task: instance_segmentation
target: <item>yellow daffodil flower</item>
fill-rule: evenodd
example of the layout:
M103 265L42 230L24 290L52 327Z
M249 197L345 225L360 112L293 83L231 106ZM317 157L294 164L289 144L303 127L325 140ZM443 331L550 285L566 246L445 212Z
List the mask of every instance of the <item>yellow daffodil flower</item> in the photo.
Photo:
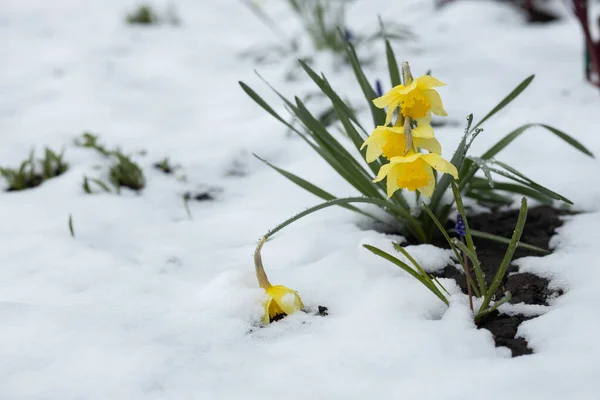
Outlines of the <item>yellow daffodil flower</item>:
M388 159L398 156L403 156L406 152L406 140L404 126L386 127L388 126L378 126L363 144L361 150L367 145L366 160L369 164L382 155ZM434 136L433 129L430 124L430 113L425 118L417 120L417 127L411 130L413 147L424 149L432 153L441 154L442 150L439 142Z
M385 125L387 125L391 122L394 110L400 106L402 115L407 118L416 119L424 118L427 114L430 111L437 115L446 116L447 114L443 107L441 99L437 91L433 89L434 87L445 86L445 84L435 78L427 75L415 79L406 86L401 84L394 87L382 96L373 100L373 103L379 108L384 108L388 106Z
M266 241L268 237L263 237L256 248L254 256L255 266L255 273L260 287L264 289L269 298L264 305L263 323L267 324L284 316L289 315L304 308L304 305L298 293L295 291L283 285L271 285L268 279L262 263L261 251L262 247Z
M435 179L432 168L444 173L448 173L458 180L458 172L455 166L443 158L439 154L433 153L425 154L409 151L408 155L392 157L390 163L383 165L380 169L377 177L373 182L378 182L382 180L387 176L387 190L388 198L392 196L394 192L401 188L405 188L411 191L418 190L427 197L431 197L435 186Z
M304 305L298 293L295 291L283 285L272 285L265 289L269 298L265 303L265 313L262 321L267 324L279 317L289 315L304 308Z

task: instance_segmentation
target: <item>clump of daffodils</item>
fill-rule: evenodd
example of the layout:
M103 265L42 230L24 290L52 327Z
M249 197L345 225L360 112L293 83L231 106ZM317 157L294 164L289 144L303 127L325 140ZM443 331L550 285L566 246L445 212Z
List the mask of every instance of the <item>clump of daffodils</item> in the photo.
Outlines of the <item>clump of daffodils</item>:
M442 151L440 143L436 139L430 123L432 113L441 116L446 115L439 93L433 88L446 85L435 78L427 75L412 79L409 66L405 61L402 66L404 83L394 87L382 96L372 101L379 108L387 108L385 126L377 126L361 148L367 147L366 160L370 163L382 156L390 162L382 165L374 182L378 182L387 177L387 194L389 199L398 189L417 190L430 198L435 188L435 180L433 169L443 173L447 173L458 179L458 172L456 167L441 156ZM395 112L396 120L392 123Z
M257 247L254 255L255 271L259 286L264 289L268 297L267 301L264 304L263 324L267 324L280 319L304 308L304 305L298 293L295 291L283 285L271 285L268 279L262 263L261 252L262 247L267 239L267 237L263 237Z

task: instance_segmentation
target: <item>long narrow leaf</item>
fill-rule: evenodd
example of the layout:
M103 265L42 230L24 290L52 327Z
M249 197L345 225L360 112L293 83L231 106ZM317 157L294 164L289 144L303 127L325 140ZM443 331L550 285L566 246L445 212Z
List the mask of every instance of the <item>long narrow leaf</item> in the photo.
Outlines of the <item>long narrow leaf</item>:
M399 70L395 56L394 52L388 39L385 40L387 63L392 87L394 87L401 84L401 80Z
M361 88L370 108L373 120L374 126L384 125L385 119L385 112L381 109L377 108L372 102L377 96L371 85L363 72L361 65L353 45L348 41L344 41L346 53ZM338 31L340 38L344 38L344 34L338 27Z
M463 259L459 253L457 248L439 220L428 206L424 203L421 204L423 208L429 215L448 243L451 249L454 253L455 257L461 265L466 276L467 274L467 269ZM471 285L476 297L480 296L479 290L477 286L470 276L467 278L471 281Z
M356 124L363 129L359 122L354 113L346 104L337 94L331 87L325 79L320 77L302 60L298 60L300 64L305 71L309 76L317 85L321 90L330 100L333 106L337 106L341 110Z
M491 234L489 233L471 229L472 236L509 245L510 241L509 239L498 235ZM532 245L526 243L518 242L517 247L525 250L529 250L540 254L545 255L551 254L551 252L536 246Z
M337 197L331 194L308 181L296 175L278 167L272 164L253 153L254 157L255 157L297 185L309 192L327 201L337 199ZM349 205L340 205L342 207L369 217L375 219L379 220L379 219L370 214L363 211L353 206Z
M517 223L508 247L505 253L502 261L499 267L495 277L487 291L479 311L486 310L490 302L492 297L498 289L509 267L523 231L527 216L527 201L525 197L523 197L518 219Z
M440 291L431 280L427 281L418 273L405 263L393 256L388 253L373 246L367 245L363 245L366 249L370 251L374 254L391 262L399 267L408 273L420 282L439 298L447 305L449 305L449 301Z
M495 114L502 109L511 102L522 92L527 88L533 79L534 79L535 75L531 75L523 81L510 93L480 121L472 128L474 130L480 126L484 122Z
M376 199L364 197L347 197L349 198L344 198L332 200L319 204L299 213L283 222L268 232L265 236L270 237L287 226L300 219L315 212L325 208L337 205L342 205L354 203L364 203L376 205L388 212L402 216L414 230L418 239L424 242L425 240L425 235L419 223L415 218L411 216L409 211L397 205L385 200Z
M554 199L538 191L527 186L506 182L494 182L494 191L504 191L517 194L524 195L531 198L539 201L545 204L552 204ZM480 178L474 178L470 186L471 190L475 189L481 191L490 190L486 180L480 180Z
M457 185L453 181L451 185L454 196L456 203L457 208L463 219L465 226L465 230L466 234L465 237L468 248L474 255L473 265L476 276L479 286L480 291L482 294L486 292L486 284L480 264L476 252L475 247L470 230L466 213Z
M498 301L495 302L493 306L488 308L489 309L479 311L475 316L474 318L476 322L482 317L494 311L500 307L502 305L508 302L512 299L512 296L510 292L506 292L506 293L503 297L503 298Z
M484 153L480 158L483 159L491 159L527 130L533 127L540 127L544 128L549 132L553 134L584 154L594 158L593 153L582 144L571 136L549 125L536 123L529 123L521 126L510 132ZM461 181L460 188L463 189L466 185L470 183L478 168L470 162L465 162L465 166L468 171L463 175L461 170Z

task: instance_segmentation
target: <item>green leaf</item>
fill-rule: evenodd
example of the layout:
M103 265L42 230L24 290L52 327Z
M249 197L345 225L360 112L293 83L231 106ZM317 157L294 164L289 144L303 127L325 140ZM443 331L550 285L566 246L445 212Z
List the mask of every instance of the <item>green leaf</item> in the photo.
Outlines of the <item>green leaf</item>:
M480 312L487 309L491 299L498 289L509 267L523 231L527 216L527 201L525 197L523 197L521 206L516 226L508 247L492 283L487 291L479 311Z
M451 175L444 173L437 183L430 201L430 208L435 214L439 211L438 209L443 196L453 179ZM467 118L467 125L465 129L465 132L450 162L460 171L466 154L467 146L467 142L473 118L471 113ZM428 232L432 233L434 228L430 223L426 228Z
M573 204L570 200L559 194L539 184L527 177L522 173L506 164L496 160L492 163L505 169L503 170L495 168L490 168L490 170L498 174L513 180L519 183L532 188L545 195L552 198L557 200L561 200L569 204Z
M551 205L554 199L538 191L527 186L506 182L494 182L494 191L504 191L517 194L524 195L530 198L540 201L541 203ZM469 187L472 190L477 190L480 192L492 192L486 180L482 180L479 178L475 177ZM470 196L470 192L467 192L467 196Z
M296 175L278 167L272 164L253 153L254 157L255 157L297 185L309 192L327 201L337 199L337 197L331 194L308 181L305 180ZM379 219L353 206L349 205L340 205L342 207L369 217L374 219L379 220Z
M275 112L257 93L243 82L239 80L239 84L246 93L251 98L266 111L275 118L286 125L290 125L286 121Z
M474 130L495 114L502 109L516 98L519 94L525 90L534 78L535 75L531 75L523 81L508 95L495 107L480 121L472 128Z
M425 235L419 223L415 218L411 216L409 211L389 201L365 197L347 197L349 198L344 198L332 200L314 206L288 219L271 230L264 236L270 237L287 226L300 219L315 212L325 208L337 205L342 205L354 203L365 203L377 205L385 211L393 215L396 214L401 216L406 219L409 225L414 231L417 238L423 242L425 242Z
M385 121L385 112L381 109L377 108L372 102L377 96L374 90L363 72L361 65L353 45L349 41L344 41L345 45L346 53L360 86L367 101L372 115L374 126L384 125ZM345 37L344 34L338 27L338 31L341 38Z
M510 292L506 292L506 293L503 297L503 298L498 301L495 302L493 306L485 310L481 311L480 311L476 314L474 318L477 323L480 319L480 318L494 311L500 307L502 305L508 302L512 299L512 296Z
M102 181L98 179L92 178L89 180L95 183L99 186L106 192L111 192L111 189Z
M74 231L72 215L70 213L68 223L70 233L72 237L75 237L75 233Z
M591 157L594 157L593 153L582 144L571 136L555 128L545 124L535 123L531 123L522 126L512 131L483 154L481 158L486 159L492 158L528 129L534 127L540 127L544 128L558 137L579 151Z
M484 153L480 158L486 160L492 158L506 147L527 130L533 127L540 127L545 128L548 132L552 133L579 151L591 157L594 157L593 153L582 144L569 135L555 128L545 124L533 123L523 125L512 131L505 136L493 146ZM470 183L478 169L479 168L471 163L473 162L467 161L461 172L461 181L460 186L461 190Z
M482 294L486 292L486 282L482 271L480 262L478 258L468 222L468 220L460 194L460 192L454 180L451 185L455 200L458 212L460 213L463 219L465 226L465 230L466 234L465 237L468 248L473 254L474 257L473 262L473 268L475 272L476 278L479 285L479 289ZM456 242L455 243L458 247L462 249Z
M364 130L360 124L354 113L330 86L326 79L320 77L302 60L297 60L309 76L317 85L321 90L330 100L333 106L338 108L359 127Z
M489 233L476 230L471 230L472 236L509 245L511 241L507 238ZM547 255L551 254L551 252L536 246L521 242L517 242L517 247L525 250L529 250L543 255Z
M373 246L367 245L366 244L362 246L376 255L389 261L396 265L408 273L420 282L432 292L441 300L447 305L449 305L449 301L432 282L430 278L427 280L422 276L405 263L393 256L388 253Z
M394 87L401 84L401 81L399 69L397 63L394 52L388 39L385 40L387 61L390 77L391 84L393 88Z

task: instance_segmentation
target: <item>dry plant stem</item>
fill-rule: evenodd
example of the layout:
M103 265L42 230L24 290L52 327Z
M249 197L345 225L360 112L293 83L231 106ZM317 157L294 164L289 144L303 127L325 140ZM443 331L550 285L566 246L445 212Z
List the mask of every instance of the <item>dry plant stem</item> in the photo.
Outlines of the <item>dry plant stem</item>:
M471 311L474 312L473 302L472 297L473 297L472 290L470 282L471 275L468 258L466 253L463 252L463 259L465 267L466 279L467 289L468 291L469 303ZM464 238L461 237L461 240L464 244Z
M412 141L412 137L410 119L408 115L404 120L405 147L404 156L413 148ZM412 76L408 62L403 62L402 67L403 85L407 86L411 84L413 80ZM399 111L399 119L401 111Z
M267 239L266 235L265 237L261 238L260 242L258 244L254 254L254 258L256 274L259 286L264 289L268 289L271 285L268 279L262 263L261 250L263 246Z
M406 155L412 148L412 135L411 131L410 118L405 118L404 125L405 140L406 140L404 155Z
M600 87L600 64L599 43L593 41L589 27L589 21L587 0L573 0L573 7L575 15L580 21L586 42L588 52L592 66L592 72L597 76L593 77L588 75L587 77L588 81L598 87Z

